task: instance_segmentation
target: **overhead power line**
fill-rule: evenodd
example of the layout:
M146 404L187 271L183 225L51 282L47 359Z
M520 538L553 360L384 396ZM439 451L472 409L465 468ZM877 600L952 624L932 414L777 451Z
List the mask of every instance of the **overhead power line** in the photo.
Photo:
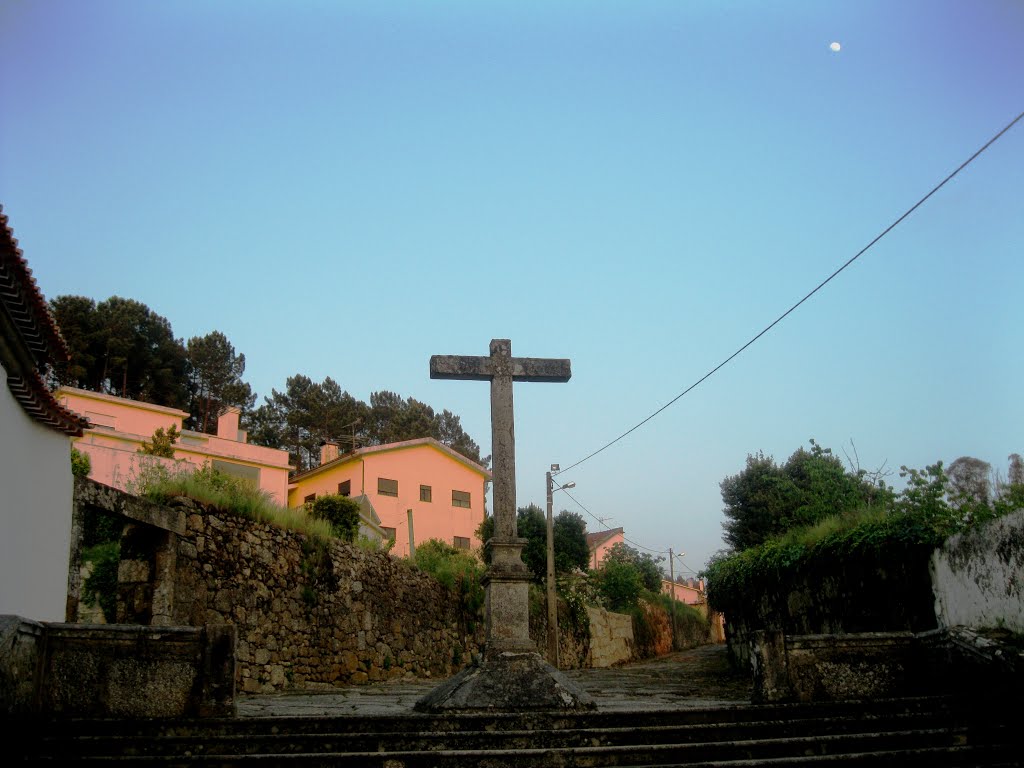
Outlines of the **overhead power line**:
M604 524L601 518L595 515L565 489L559 489L567 496L578 506L592 518L602 525ZM667 554L669 550L655 550L631 540L623 534L623 540L638 548L654 554Z
M680 399L712 376L752 345L836 277L884 237L999 139L1024 117L1023 111L996 134L951 173L908 209L865 246L812 290L734 352L683 391L625 432L591 453L560 471L565 472L575 468L601 453L656 417Z

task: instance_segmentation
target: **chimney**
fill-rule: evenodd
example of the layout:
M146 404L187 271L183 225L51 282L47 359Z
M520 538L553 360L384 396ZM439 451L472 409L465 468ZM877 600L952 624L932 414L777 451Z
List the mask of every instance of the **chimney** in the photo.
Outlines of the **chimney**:
M217 430L217 436L229 440L236 441L240 440L239 421L241 411L239 408L232 406L228 406L218 419Z
M339 444L331 441L327 441L320 446L320 464L323 465L338 458L340 454Z

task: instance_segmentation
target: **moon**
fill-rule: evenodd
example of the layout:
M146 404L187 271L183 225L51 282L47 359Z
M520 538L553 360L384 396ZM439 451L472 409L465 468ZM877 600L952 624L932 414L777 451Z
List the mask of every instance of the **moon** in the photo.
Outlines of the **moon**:
M841 46L839 42L835 41L837 42L832 42L829 47L834 52L838 52L841 50Z

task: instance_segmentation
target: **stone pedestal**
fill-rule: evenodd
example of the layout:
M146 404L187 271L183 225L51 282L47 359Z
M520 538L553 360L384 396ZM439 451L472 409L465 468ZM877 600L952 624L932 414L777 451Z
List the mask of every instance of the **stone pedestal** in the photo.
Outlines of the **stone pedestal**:
M593 700L562 673L550 665L537 652L519 653L505 651L492 655L469 667L440 685L415 704L415 709L422 712L441 713L452 711L516 711L541 710L582 711L596 708Z
M531 575L519 556L526 539L513 538L502 541L490 540L492 563L483 581L487 591L486 612L488 638L483 658L437 687L415 704L418 711L437 713L453 711L587 710L596 707L590 696L542 658L529 636L529 586Z

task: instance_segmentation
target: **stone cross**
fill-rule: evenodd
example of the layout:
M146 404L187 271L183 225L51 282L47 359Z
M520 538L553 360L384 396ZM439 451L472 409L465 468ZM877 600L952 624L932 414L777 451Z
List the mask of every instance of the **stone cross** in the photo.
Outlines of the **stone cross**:
M506 651L529 651L535 649L528 636L528 584L531 577L520 557L525 540L517 537L516 520L515 455L512 382L567 382L571 376L570 359L515 358L511 356L511 342L507 339L495 339L490 342L490 357L434 355L430 361L430 378L487 381L491 384L492 463L494 534L488 545L491 551L491 565L485 578L487 593L487 657Z

